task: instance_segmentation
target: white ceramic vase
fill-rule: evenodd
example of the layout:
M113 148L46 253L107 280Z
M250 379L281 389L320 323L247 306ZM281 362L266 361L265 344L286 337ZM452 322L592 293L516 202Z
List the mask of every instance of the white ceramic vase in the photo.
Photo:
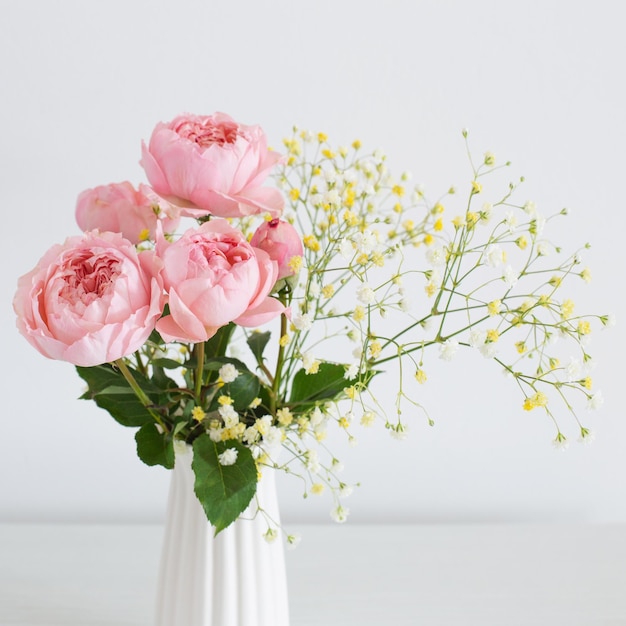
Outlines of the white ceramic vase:
M166 523L158 581L156 611L156 626L289 626L287 586L283 543L280 538L269 544L263 536L268 527L263 515L253 516L257 506L253 502L249 510L238 520L214 537L214 531L194 493L194 475L191 466L192 450L177 452L175 467L172 472L166 515ZM280 523L274 471L266 470L257 487L258 502L275 522Z

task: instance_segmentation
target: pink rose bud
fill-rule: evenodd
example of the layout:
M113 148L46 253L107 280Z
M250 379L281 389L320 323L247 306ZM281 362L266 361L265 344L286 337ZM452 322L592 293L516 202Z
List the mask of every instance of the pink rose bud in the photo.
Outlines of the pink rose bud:
M196 218L211 214L222 217L238 217L264 212L279 216L284 206L284 198L277 189L262 186L269 173L282 157L268 148L265 134L260 127L238 124L226 114L216 113L210 116L180 115L170 122L158 124L152 133L148 147L143 143L141 164L150 183L156 192L184 208L183 215Z
M136 244L143 240L155 238L157 221L161 220L163 229L166 233L174 232L179 222L179 209L160 197L147 185L140 185L138 191L128 182L104 185L83 191L78 197L75 214L77 223L83 231L100 230L120 233L127 239Z
M63 245L54 245L42 258L33 270L19 279L13 306L17 316L17 327L27 340L44 356L87 367L103 364L131 354L141 347L155 327L156 321L162 313L164 301L160 261L152 251L138 252L133 244L117 233L92 231L78 237L68 238Z
M202 224L199 228L187 230L176 242L169 243L163 238L157 238L157 252L163 262L164 287L168 295L169 314L158 321L156 328L165 341L181 341L198 342L205 341L215 334L219 328L233 321L242 326L256 326L264 323L287 311L277 299L268 297L277 279L277 265L267 253L250 245L242 233L222 219L214 219Z
M269 254L270 258L277 262L279 269L278 280L295 274L292 261L293 257L303 257L303 245L299 234L291 224L276 218L263 223L255 232L250 242L252 246L263 250Z

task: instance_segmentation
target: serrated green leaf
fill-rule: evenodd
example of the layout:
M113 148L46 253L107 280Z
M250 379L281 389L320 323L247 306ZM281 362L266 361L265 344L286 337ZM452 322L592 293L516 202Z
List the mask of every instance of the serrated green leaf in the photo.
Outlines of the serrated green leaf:
M161 465L168 469L174 468L174 452L173 441L170 435L163 433L157 428L155 424L147 423L142 426L137 432L135 436L137 447L137 453L139 457L148 466Z
M254 332L250 334L247 340L247 343L251 350L257 362L258 363L262 363L263 357L263 353L272 334L268 331L264 332Z
M256 492L257 478L256 465L249 449L242 444L234 440L223 442L213 442L206 433L194 439L192 468L195 475L194 490L210 522L215 527L215 535L233 523L246 508ZM220 465L218 456L230 448L237 450L237 462L232 465Z

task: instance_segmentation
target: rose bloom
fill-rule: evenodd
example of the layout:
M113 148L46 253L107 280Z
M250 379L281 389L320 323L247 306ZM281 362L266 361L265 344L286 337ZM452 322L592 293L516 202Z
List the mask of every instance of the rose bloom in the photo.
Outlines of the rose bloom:
M255 326L265 323L286 310L278 300L268 297L277 279L278 271L276 262L271 259L267 253L250 245L241 232L231 226L226 220L213 219L196 229L190 229L174 243L169 243L162 238L157 239L157 252L162 259L164 284L168 297L170 315L161 318L155 326L165 341L205 341L215 334L219 328L233 321L242 326Z
M276 218L269 221L264 222L255 232L250 242L252 246L262 249L269 254L270 258L277 262L279 267L278 280L293 275L294 271L290 264L291 258L303 255L303 245L299 234L293 226L289 223Z
M174 232L179 222L179 209L158 196L149 186L141 184L137 190L127 181L120 183L113 183L85 190L78 197L75 214L77 223L83 231L100 230L120 233L127 239L136 244L148 238L154 240L157 222L161 219L163 230L168 233Z
M153 252L146 251L139 253L131 242L116 233L94 231L86 233L81 237L68 238L63 245L54 245L42 258L34 269L20 278L13 302L18 329L33 346L46 357L67 361L79 366L95 366L129 355L141 347L153 330L164 306L164 295L160 273L161 263Z
M268 149L266 136L260 127L239 124L223 112L208 116L188 115L177 116L172 122L158 124L152 133L148 147L143 143L141 163L150 183L156 192L183 208L183 215L196 218L210 214L222 217L239 217L266 211L275 217L281 214L285 199L277 189L262 186L270 171L281 159L280 155Z

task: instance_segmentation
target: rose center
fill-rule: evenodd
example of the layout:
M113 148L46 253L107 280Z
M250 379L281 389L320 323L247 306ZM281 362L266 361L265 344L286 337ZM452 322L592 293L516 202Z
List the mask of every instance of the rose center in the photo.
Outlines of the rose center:
M194 121L184 121L174 129L179 136L195 143L202 148L207 148L214 144L221 146L235 143L239 134L237 123L227 121L216 123L211 120L206 120L202 122Z
M63 286L59 291L59 297L73 305L80 303L86 306L95 300L99 299L106 295L120 273L120 262L109 257L95 256L86 250L81 256L71 258L63 269Z

